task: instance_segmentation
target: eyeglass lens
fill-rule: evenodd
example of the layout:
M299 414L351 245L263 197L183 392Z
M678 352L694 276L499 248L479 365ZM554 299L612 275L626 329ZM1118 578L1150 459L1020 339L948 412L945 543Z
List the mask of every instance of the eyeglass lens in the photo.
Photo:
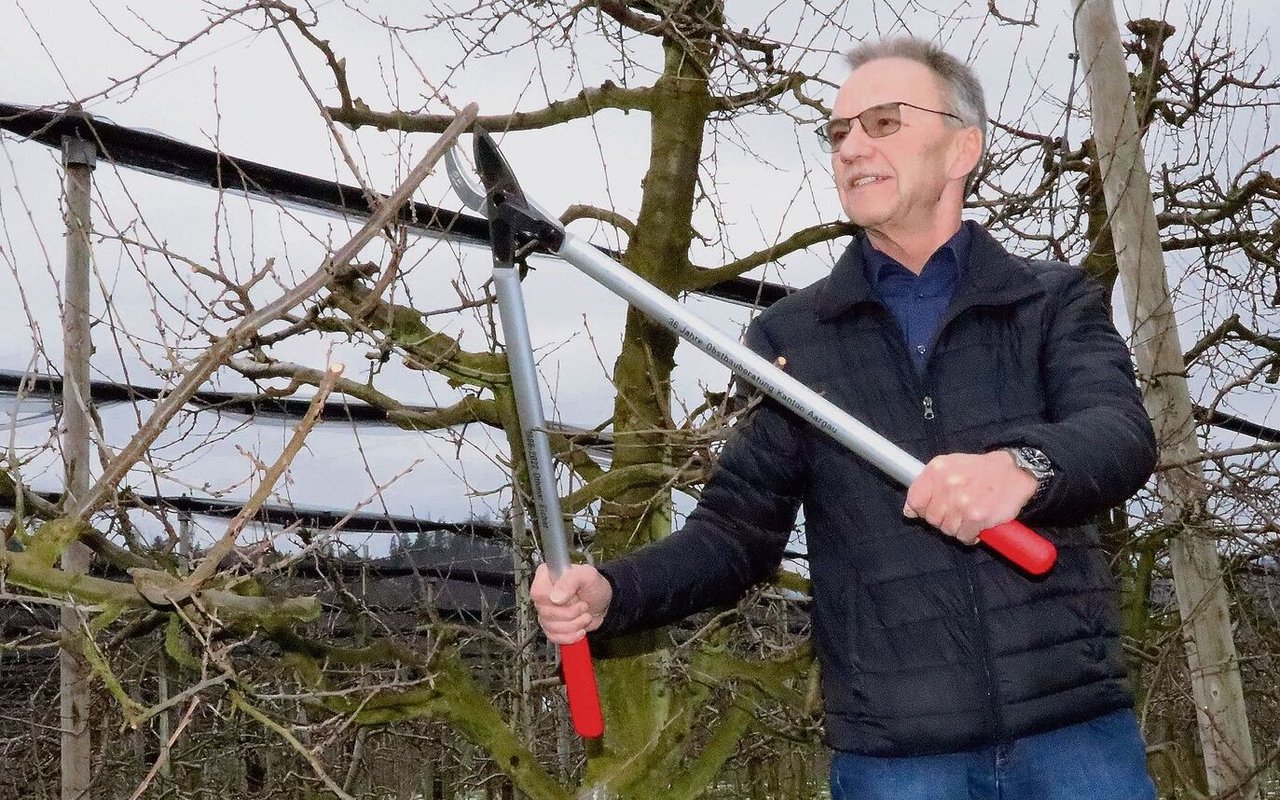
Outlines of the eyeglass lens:
M893 134L901 128L900 104L896 103L889 103L868 108L854 118L839 118L831 120L818 130L832 151L837 150L850 131L853 119L857 119L868 136L872 138L880 138Z

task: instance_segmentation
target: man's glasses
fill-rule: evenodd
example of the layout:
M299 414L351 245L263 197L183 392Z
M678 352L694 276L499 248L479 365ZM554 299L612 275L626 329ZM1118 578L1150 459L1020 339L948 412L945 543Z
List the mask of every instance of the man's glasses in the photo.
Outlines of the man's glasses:
M901 127L901 107L905 106L919 110L948 117L962 123L961 118L952 113L926 108L901 101L896 101L870 107L854 117L833 118L820 125L816 131L825 152L832 153L838 150L844 140L851 131L853 122L856 118L869 138L882 138L897 132Z

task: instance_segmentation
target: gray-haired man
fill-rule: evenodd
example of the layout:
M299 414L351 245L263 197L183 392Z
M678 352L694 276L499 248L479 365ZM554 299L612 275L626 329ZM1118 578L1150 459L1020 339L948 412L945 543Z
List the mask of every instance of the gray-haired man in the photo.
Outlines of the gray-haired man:
M834 799L953 800L976 798L1139 800L1154 798L1121 653L1115 592L1091 516L1130 497L1155 466L1156 444L1136 388L1126 347L1110 321L1102 292L1075 267L1011 256L979 225L961 220L966 183L982 157L986 117L981 87L970 68L926 41L898 39L860 46L849 54L853 70L836 96L833 117L822 127L843 211L863 230L826 278L772 305L747 331L747 344L770 360L785 355L787 371L927 463L927 468L905 493L873 469L775 403L761 402L736 429L686 526L666 539L602 568L575 566L553 586L540 570L532 591L544 631L557 644L665 623L711 605L728 603L777 567L798 508L804 505L813 590L813 635L821 665ZM1058 546L1059 561L1049 576L1033 578L973 543L980 531L1016 517L1034 526Z

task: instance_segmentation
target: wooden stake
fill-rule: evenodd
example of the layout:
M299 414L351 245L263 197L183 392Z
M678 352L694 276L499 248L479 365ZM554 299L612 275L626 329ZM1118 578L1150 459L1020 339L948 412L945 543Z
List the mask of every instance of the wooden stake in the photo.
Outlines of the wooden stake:
M1169 547L1210 793L1215 795L1240 785L1240 800L1251 800L1257 793L1250 780L1255 762L1229 613L1230 597L1225 586L1216 543L1205 523L1206 485L1178 330L1171 300L1147 172L1112 0L1074 0L1076 36L1091 101L1094 133L1121 280L1134 333L1135 350L1146 406L1161 445L1161 464L1178 464L1156 472L1164 519L1178 530Z

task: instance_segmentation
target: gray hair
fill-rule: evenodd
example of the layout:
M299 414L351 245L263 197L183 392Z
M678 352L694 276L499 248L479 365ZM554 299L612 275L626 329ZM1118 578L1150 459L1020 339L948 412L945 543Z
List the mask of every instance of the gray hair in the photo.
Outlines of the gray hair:
M982 152L985 153L987 141L987 117L984 93L976 74L968 65L930 41L910 36L901 36L878 41L862 43L847 52L847 59L851 69L856 69L872 61L889 58L899 58L917 62L931 70L939 79L943 87L944 101L950 106L946 110L960 118L960 125L978 127L982 137Z

